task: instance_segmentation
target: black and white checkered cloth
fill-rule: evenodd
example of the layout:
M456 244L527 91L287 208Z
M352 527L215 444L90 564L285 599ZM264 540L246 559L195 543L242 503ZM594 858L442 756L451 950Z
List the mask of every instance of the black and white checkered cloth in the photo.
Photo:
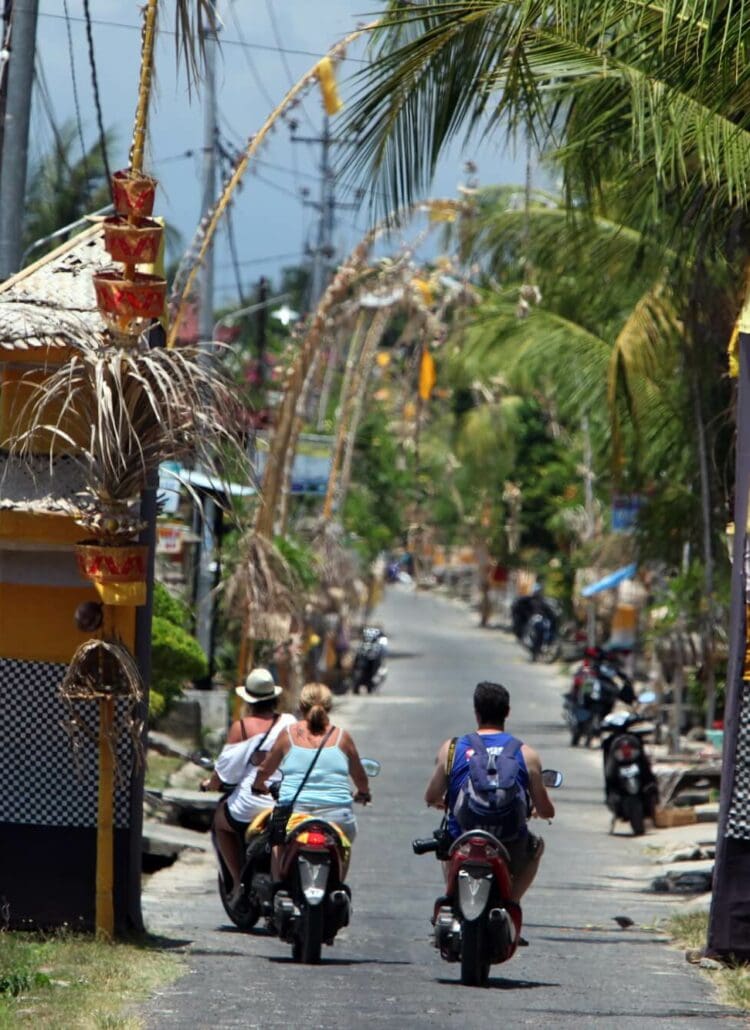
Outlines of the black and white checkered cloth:
M57 694L66 669L66 665L4 659L0 658L0 822L52 826L88 827L97 825L98 749L96 738L98 723L98 704L94 702L77 703L76 710L83 716L90 734L83 737L78 763L74 759L70 736L64 727L70 715ZM126 733L118 739L117 760L121 773L115 794L115 825L119 828L129 825L129 781L132 754L131 745Z
M744 681L741 694L732 796L727 823L726 836L740 840L750 840L750 684Z

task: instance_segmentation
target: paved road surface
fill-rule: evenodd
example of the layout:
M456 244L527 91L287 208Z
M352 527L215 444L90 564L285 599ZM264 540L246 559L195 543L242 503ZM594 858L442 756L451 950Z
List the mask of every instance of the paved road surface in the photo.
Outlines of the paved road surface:
M515 643L502 634L479 630L465 609L445 600L391 589L381 613L393 651L388 681L379 696L341 699L334 717L353 732L361 753L383 761L382 774L373 784L375 803L362 813L350 878L354 902L353 923L325 950L321 967L305 967L291 963L289 946L263 934L241 935L228 923L215 893L215 872L204 858L184 866L180 886L146 894L146 917L150 930L183 943L190 972L140 1010L149 1028L340 1027L496 1027L599 1028L676 1030L744 1026L746 1022L716 1003L707 980L648 928L670 912L676 902L643 893L644 839L607 835L608 817L601 799L601 774L598 755L569 749L560 714L560 685L551 669L529 665ZM431 905L441 886L440 868L432 856L413 857L411 838L430 834L436 822L421 800L439 741L472 728L470 697L475 681L487 678L505 682L512 694L511 730L539 749L545 765L564 770L566 785L554 795L559 814L553 826L541 826L548 847L538 879L526 900L524 933L531 943L507 965L493 968L489 989L462 988L458 983L458 967L442 962L429 942ZM611 917L629 915L637 926L621 931ZM168 886L171 874L158 874Z

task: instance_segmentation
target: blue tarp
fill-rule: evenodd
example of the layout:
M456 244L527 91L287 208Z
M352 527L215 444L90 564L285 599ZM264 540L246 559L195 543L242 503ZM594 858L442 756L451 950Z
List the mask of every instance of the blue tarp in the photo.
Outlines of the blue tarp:
M638 566L634 563L619 569L600 580L584 588L581 593L584 598L589 597L604 590L612 588L616 586L624 580L633 578L636 574Z

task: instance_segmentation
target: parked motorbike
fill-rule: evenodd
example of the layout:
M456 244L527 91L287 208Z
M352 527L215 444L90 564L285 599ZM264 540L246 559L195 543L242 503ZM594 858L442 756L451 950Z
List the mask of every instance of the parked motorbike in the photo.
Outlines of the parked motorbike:
M571 731L571 746L576 747L582 738L588 747L594 738L600 736L602 722L612 711L617 700L631 705L635 698L632 682L621 666L619 656L616 652L599 648L587 648L582 662L574 674L571 690L563 696L563 716Z
M385 665L388 643L387 638L379 627L365 626L362 631L362 638L357 648L351 675L351 688L353 693L358 694L361 688L366 689L367 693L373 693L384 681L387 675L387 670Z
M634 836L641 836L644 832L644 819L653 816L658 796L657 784L644 744L644 737L653 731L653 724L639 715L631 712L617 712L606 717L602 726L602 745L604 769L606 803L612 815L611 833L618 819L630 823Z
M234 906L229 899L231 884L227 885L228 875L220 856L219 892L226 912L239 929L250 930L263 915L269 928L282 940L291 944L293 961L309 964L319 963L323 944L332 945L337 932L348 924L351 911L351 890L343 880L346 851L349 845L335 824L313 814L308 817L290 820L281 850L279 882L271 879L271 850L268 831L269 811L258 816L248 829L246 840L246 857L241 876L243 891ZM373 759L362 758L362 763L369 778L378 775L381 765Z
M514 955L521 934L522 922L521 906L510 900L511 889L510 858L505 847L494 835L485 830L469 830L453 841L443 826L429 838L412 841L414 854L435 853L437 858L449 863L445 895L437 899L433 913L434 944L445 961L460 963L462 984L469 986L483 986L487 983L490 966L508 961ZM563 781L562 773L552 770L546 770L542 773L546 787L559 787Z

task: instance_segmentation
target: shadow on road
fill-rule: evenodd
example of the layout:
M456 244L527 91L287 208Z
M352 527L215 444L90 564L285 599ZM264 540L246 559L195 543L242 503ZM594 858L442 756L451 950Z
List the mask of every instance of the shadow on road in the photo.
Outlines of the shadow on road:
M557 987L562 986L557 982L533 981L529 980L495 977L491 977L488 981L487 987L491 989L515 990L533 989L547 987ZM436 982L442 985L466 989L461 983L459 979L436 978Z
M350 959L340 958L322 958L318 966L355 966L368 965L383 966L411 966L415 964L409 961L378 959L374 958L370 959L358 959L354 958ZM304 964L295 961L290 955L280 956L267 956L260 956L273 963L303 966Z

